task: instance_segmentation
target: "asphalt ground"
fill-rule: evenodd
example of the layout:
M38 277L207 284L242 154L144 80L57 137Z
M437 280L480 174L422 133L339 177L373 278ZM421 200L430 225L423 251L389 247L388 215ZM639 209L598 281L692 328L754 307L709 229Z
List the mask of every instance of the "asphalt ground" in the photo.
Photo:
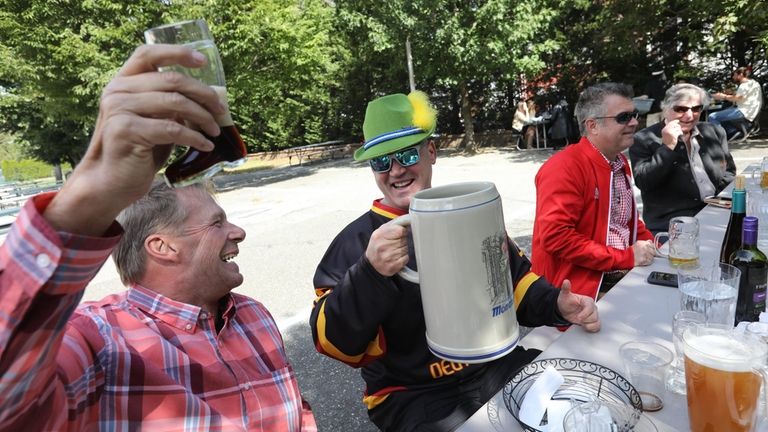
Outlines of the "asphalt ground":
M308 320L314 294L312 280L316 266L331 241L342 228L368 209L373 199L381 197L368 166L347 160L335 160L300 166L285 167L245 174L221 176L215 180L220 191L218 199L232 221L245 229L247 236L236 259L246 280L237 292L256 298L268 307L280 327L304 397L312 405L320 431L376 431L369 421L362 400L364 384L356 370L316 353L312 342ZM525 250L529 250L535 207L534 176L541 164L553 154L552 150L519 151L513 148L483 148L480 153L472 156L441 150L434 168L433 185L477 180L494 182L501 195L508 234ZM86 289L85 300L96 299L124 289L110 260ZM731 147L738 171L768 155L768 140L754 140Z

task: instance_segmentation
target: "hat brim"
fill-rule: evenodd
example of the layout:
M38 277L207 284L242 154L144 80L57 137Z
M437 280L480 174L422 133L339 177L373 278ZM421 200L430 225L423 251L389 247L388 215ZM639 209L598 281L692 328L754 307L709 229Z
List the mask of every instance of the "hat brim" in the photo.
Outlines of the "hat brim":
M412 146L426 139L434 132L434 127L430 130L423 133L411 135L390 140L376 145L367 149L361 146L360 148L356 150L353 157L355 161L365 161L380 156L389 154Z

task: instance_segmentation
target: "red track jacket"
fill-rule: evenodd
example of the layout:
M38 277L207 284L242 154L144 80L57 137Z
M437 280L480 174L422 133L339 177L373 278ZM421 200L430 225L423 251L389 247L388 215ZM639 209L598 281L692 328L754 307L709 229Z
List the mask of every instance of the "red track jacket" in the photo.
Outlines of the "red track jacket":
M634 265L633 249L619 250L606 245L610 215L612 172L605 160L586 138L582 137L579 142L552 156L539 170L535 179L537 192L536 213L532 243L532 271L547 278L553 285L560 286L565 278L572 282L573 292L596 298L604 272L622 269L631 269ZM654 238L639 218L636 205L633 201L634 215L630 220L630 245L639 240L650 240ZM630 165L625 156L620 154L625 163L624 171L632 185Z

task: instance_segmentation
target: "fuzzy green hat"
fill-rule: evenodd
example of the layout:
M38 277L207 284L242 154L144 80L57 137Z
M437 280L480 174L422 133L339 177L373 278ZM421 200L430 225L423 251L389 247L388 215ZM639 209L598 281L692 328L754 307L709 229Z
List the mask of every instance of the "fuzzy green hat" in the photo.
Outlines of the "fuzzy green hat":
M423 92L414 91L407 96L403 94L394 94L381 97L370 102L367 107L363 128L365 143L354 153L354 160L359 161L364 161L409 147L427 138L434 132L436 125L436 112L430 104L427 96Z

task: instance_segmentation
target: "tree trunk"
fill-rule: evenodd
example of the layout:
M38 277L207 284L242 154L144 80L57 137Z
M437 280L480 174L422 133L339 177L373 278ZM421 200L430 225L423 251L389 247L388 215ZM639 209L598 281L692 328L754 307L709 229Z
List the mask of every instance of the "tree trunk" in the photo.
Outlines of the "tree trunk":
M54 167L54 172L55 180L58 184L59 183L63 182L63 178L61 165L59 164L55 164Z
M471 103L467 86L465 82L462 82L460 86L461 104L461 115L464 125L464 137L459 147L469 153L475 153L477 150L477 145L474 139L474 128L471 110Z

